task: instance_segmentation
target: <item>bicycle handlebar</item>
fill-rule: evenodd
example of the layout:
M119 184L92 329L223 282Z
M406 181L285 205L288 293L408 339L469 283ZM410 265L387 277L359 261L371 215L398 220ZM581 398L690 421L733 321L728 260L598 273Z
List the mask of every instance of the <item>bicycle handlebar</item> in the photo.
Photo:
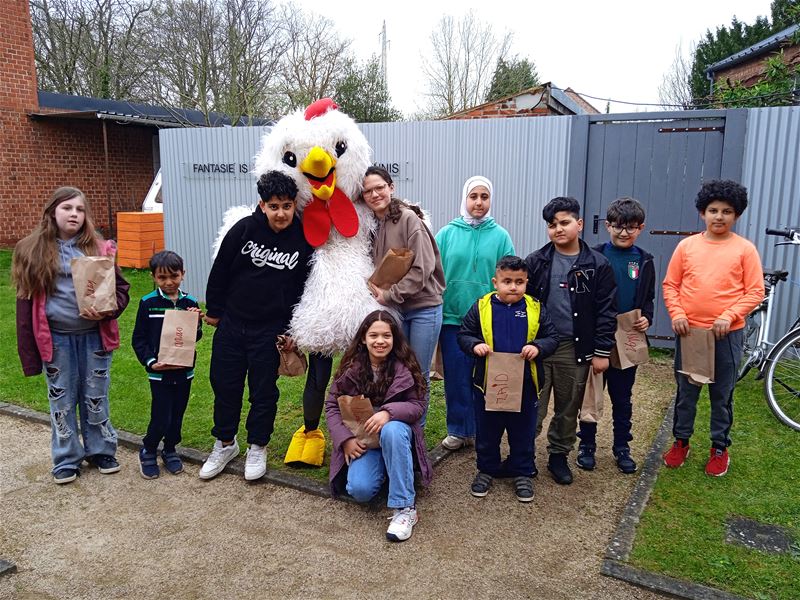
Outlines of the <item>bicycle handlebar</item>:
M798 230L792 229L778 229L766 228L765 234L772 236L784 237L790 240L794 240L798 234Z

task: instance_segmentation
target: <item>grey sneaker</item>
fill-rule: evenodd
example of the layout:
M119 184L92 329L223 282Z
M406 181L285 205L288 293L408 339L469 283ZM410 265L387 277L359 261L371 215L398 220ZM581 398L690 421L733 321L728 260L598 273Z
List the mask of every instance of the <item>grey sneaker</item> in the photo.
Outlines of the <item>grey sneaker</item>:
M453 435L447 435L441 442L442 446L448 450L455 451L460 449L469 445L471 440L467 438L462 437Z
M211 479L215 477L224 470L225 466L239 454L239 448L237 440L235 438L232 445L227 446L223 446L222 441L216 440L211 453L204 463L199 472L199 478L206 480Z

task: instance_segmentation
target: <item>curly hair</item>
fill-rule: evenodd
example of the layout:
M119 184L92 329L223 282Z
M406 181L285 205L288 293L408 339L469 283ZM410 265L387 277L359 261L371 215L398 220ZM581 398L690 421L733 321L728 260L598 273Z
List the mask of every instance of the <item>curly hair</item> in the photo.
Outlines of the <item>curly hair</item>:
M699 212L704 212L709 205L715 201L721 201L730 205L738 218L748 206L747 189L737 182L730 180L712 180L702 184L695 201L695 205Z
M367 315L361 324L352 342L343 355L338 369L333 379L338 379L352 367L358 367L356 381L358 390L376 406L384 403L386 393L394 378L396 363L404 364L412 374L418 394L423 397L427 389L427 384L419 364L407 340L396 321L387 310L376 310ZM393 337L393 346L386 360L381 364L376 376L374 376L367 348L364 341L369 328L377 321L388 323Z
M524 259L520 257L512 255L508 255L499 259L496 264L496 271L501 271L505 270L510 271L527 271L527 266Z
M295 199L297 195L298 191L297 185L293 179L284 173L277 171L270 171L260 176L258 180L257 185L257 190L262 201L267 202L273 197Z
M580 205L576 199L571 197L555 197L546 204L543 209L542 212L543 219L548 223L552 223L555 218L555 215L559 212L569 212L576 220L580 218Z
M387 218L391 220L394 225L400 220L403 208L413 211L420 219L425 219L422 210L416 205L411 204L405 201L392 196L388 207ZM393 181L388 171L384 168L377 165L372 165L366 171L364 177L372 175L378 176L391 186L393 185Z

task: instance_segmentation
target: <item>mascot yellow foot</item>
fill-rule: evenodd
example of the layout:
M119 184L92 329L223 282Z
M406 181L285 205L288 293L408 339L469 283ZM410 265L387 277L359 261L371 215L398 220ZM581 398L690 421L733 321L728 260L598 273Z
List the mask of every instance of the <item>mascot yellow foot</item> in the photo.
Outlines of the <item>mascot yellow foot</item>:
M305 426L301 426L293 435L292 439L284 459L284 463L293 466L300 466L304 465L316 467L321 467L324 461L325 447L325 437L323 433L320 429L316 429L306 432Z

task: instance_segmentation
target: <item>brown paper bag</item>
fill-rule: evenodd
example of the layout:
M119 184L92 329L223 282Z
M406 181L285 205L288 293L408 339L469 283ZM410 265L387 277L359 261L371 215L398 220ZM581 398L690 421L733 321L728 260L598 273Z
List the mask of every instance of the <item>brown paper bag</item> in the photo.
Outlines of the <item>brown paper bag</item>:
M380 289L388 290L393 285L399 282L408 272L412 265L414 257L414 252L406 248L389 249L374 272L370 277L368 281Z
M89 308L93 308L100 313L109 313L117 310L114 258L110 256L86 256L78 258L73 258L71 262L71 270L79 311L82 315Z
M286 336L278 335L276 345L279 353L280 365L279 363L278 376L294 377L303 375L306 372L308 364L305 356L296 346L292 351L287 351L282 348L285 341Z
M681 365L678 372L688 376L690 383L699 386L714 382L715 348L715 338L713 332L709 329L690 327L690 334L679 338L681 357Z
M429 371L430 380L435 381L439 381L444 380L443 360L440 345L437 343Z
M166 310L164 314L164 321L162 327L158 357L158 362L173 366L192 367L194 362L197 328L199 313L193 311L177 310Z
M370 401L362 395L353 396L343 395L337 398L343 422L354 435L356 439L368 448L380 448L379 434L366 434L363 423L375 413Z
M649 359L649 349L646 334L633 329L633 325L641 316L641 309L635 309L617 316L616 345L612 350L610 361L612 366L618 369L626 369L636 365L647 363Z
M603 381L603 373L599 373L595 374L593 369L590 367L581 408L579 412L579 420L591 423L598 423L602 417L603 413L604 398Z
M509 353L493 352L486 357L486 372L485 411L520 412L521 408L524 370L527 366L525 359L518 353Z

